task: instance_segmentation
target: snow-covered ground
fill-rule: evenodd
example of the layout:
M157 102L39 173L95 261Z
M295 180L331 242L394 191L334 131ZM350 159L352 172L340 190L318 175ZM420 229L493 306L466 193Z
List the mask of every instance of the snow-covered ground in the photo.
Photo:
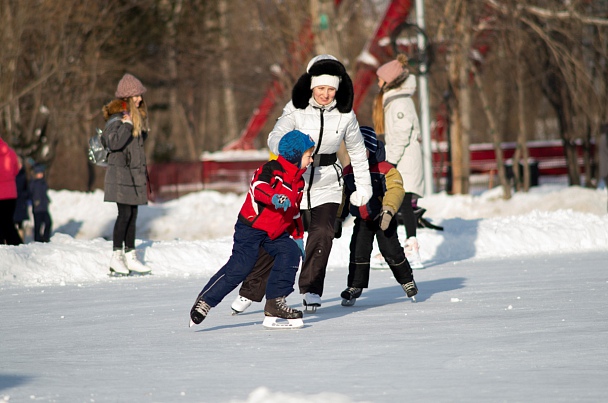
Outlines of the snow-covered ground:
M103 192L50 191L55 232L49 244L28 243L17 247L0 246L0 401L98 402L102 401L207 402L303 402L504 401L602 401L608 394L608 271L608 221L606 191L554 185L535 188L528 194L518 193L506 202L497 188L474 196L433 195L419 201L431 222L444 226L446 231L418 230L426 269L414 272L420 291L417 304L409 302L388 271L373 270L370 287L351 309L340 306L339 293L345 286L351 223L347 221L342 238L335 240L328 268L323 307L315 314L305 315L305 329L290 331L262 331L263 304L254 304L246 314L231 317L229 306L237 291L228 296L199 327L188 329L188 311L202 285L230 256L232 229L244 196L205 191L187 195L178 200L139 208L138 249L154 276L118 279L107 277L116 205L103 202ZM296 292L287 299L293 306L301 302Z

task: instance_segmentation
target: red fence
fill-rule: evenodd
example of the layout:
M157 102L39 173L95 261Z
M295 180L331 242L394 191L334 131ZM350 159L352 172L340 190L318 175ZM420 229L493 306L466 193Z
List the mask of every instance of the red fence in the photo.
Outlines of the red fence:
M253 157L229 159L225 156L218 158L209 157L202 161L188 162L177 162L153 164L148 166L150 185L150 201L162 201L176 198L191 192L205 189L209 190L226 191L241 193L246 192L254 170L267 160L264 153L259 153ZM538 176L558 176L567 174L567 167L562 145L560 141L528 142L530 156L538 167ZM490 175L490 187L493 182L492 175L496 173L497 167L493 148L491 144L475 144L470 146L471 158L470 168L473 174ZM440 151L433 152L433 172L436 177L440 172L442 177L447 176L448 158L447 147L439 145ZM515 149L515 143L502 143L505 160L513 157ZM577 145L577 153L581 170L583 166L583 153L582 146Z

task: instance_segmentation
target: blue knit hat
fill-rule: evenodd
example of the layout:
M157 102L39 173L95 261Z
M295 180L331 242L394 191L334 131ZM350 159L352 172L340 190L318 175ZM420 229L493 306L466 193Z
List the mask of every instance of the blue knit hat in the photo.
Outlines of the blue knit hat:
M361 126L360 129L364 139L366 149L370 152L370 155L374 155L378 147L378 143L377 136L373 128L366 126Z
M46 169L45 165L40 163L36 163L33 167L33 172L36 173L44 173Z
M284 135L279 142L278 149L278 154L288 161L299 166L304 152L315 146L314 141L308 135L296 130L292 130Z

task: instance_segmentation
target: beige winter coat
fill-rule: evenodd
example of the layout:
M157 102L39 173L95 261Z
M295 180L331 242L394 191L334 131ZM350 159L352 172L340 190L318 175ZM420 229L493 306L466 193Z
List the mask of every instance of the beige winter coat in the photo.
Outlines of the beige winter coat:
M409 75L402 85L397 88L386 91L383 96L386 154L386 161L395 165L403 177L405 192L413 193L419 197L424 196L423 166L420 129L418 117L412 97L416 89L416 79L414 75Z

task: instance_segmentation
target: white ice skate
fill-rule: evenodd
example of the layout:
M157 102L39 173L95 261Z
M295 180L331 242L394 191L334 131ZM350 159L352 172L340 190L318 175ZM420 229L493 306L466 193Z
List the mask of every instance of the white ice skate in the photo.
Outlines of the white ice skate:
M321 306L321 299L320 295L313 293L305 293L303 297L303 305L305 309L306 312L310 312L315 313L317 309Z
M404 248L405 255L412 269L416 270L425 269L421 259L419 251L419 245L416 237L411 237L406 240Z
M126 265L128 269L131 274L142 275L149 274L151 273L151 269L147 267L143 264L137 259L136 250L132 250L126 253L125 252L125 257Z
M376 270L385 270L389 268L388 264L380 252L377 254L371 257L370 262L370 268Z
M233 302L231 306L233 316L242 313L252 304L252 300L249 299L240 295L238 295L236 299Z
M130 272L126 264L125 258L124 254L122 250L115 250L112 255L110 263L110 276L127 276Z

